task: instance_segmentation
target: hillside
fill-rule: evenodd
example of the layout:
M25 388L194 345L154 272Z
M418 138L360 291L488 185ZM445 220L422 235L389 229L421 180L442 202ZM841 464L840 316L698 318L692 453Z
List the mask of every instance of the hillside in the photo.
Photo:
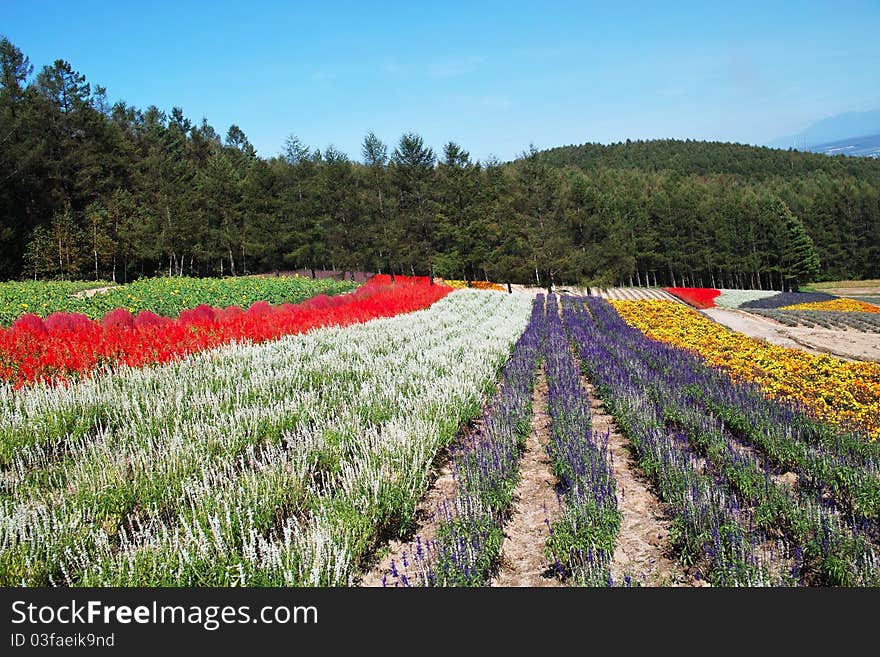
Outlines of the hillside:
M870 182L880 182L880 162L828 157L817 153L778 149L734 143L687 140L638 140L605 145L590 143L552 148L542 152L541 156L547 163L559 166L570 165L586 170L605 168L621 168L654 171L674 171L682 175L732 174L753 180L763 180L774 177L794 177L820 172L835 176L844 175Z
M35 76L23 53L7 40L0 39L0 50L11 76L0 88L0 135L6 135L0 154L0 279L90 278L122 282L157 274L200 277L299 269L386 272L520 283L575 282L775 288L814 280L880 278L880 160L838 157L725 143L665 140L570 146L542 152L533 149L512 163L474 161L465 145L449 141L436 150L416 132L405 132L396 143L386 144L372 132L365 135L359 162L333 147L313 148L291 135L281 157L261 158L243 130L233 123L223 136L204 119L193 122L180 107L140 109L120 101L110 107L103 87L91 83L63 59L45 67Z

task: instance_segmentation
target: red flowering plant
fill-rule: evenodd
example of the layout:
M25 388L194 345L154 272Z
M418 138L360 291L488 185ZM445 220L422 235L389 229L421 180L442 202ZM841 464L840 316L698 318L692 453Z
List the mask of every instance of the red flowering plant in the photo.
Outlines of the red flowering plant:
M667 287L663 289L686 303L698 309L703 309L715 307L714 299L720 295L720 290L712 288Z
M167 362L185 355L236 341L247 340L257 343L326 326L343 326L426 308L453 291L447 285L431 285L426 277L396 277L393 284L389 276L375 276L352 293L330 297L322 295L298 304L271 305L263 301L254 303L246 310L233 306L218 309L205 305L182 311L177 319L162 317L146 310L133 317L126 308L109 311L99 323L77 313L54 313L44 320L33 314L22 315L9 329L0 331L0 379L12 381L18 386L40 380L63 380L75 375L87 373L103 365L117 363L133 366Z

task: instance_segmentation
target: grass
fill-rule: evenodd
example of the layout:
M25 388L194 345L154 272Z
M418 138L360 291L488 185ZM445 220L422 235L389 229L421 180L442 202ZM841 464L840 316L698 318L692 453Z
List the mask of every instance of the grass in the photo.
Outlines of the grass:
M864 280L856 280L834 281L821 282L811 283L802 287L802 291L825 291L831 289L844 289L856 291L861 288L880 288L880 279L868 279Z

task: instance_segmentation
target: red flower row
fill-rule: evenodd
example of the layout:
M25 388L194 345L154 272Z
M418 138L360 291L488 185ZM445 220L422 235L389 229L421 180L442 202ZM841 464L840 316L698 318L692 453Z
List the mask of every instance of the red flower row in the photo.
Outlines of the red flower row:
M666 287L666 291L694 307L700 309L715 307L714 299L720 295L720 290L712 288L696 288Z
M255 303L246 310L237 307L215 308L205 305L183 311L177 319L159 316L149 311L142 311L135 318L124 307L111 311L98 323L79 313L55 313L43 319L33 314L22 315L9 329L0 332L0 379L12 381L18 386L38 380L64 380L72 374L87 373L105 364L120 363L132 366L167 362L184 355L239 340L261 342L326 326L342 326L426 308L452 291L445 285L429 285L426 277L397 277L393 286L388 276L378 275L352 293L333 297L320 295L296 305L284 304L273 306L263 301Z

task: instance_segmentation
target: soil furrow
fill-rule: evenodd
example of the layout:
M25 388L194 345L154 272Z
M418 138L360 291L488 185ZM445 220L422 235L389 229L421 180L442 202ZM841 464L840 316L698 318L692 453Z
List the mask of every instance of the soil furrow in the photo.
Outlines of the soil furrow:
M392 560L399 563L402 552L409 547L414 537L419 536L424 544L435 540L439 522L442 516L440 512L444 504L452 504L457 492L457 482L452 467L448 449L438 468L437 475L427 493L417 507L415 515L416 529L412 536L403 540L395 539L388 542L379 559L363 576L358 584L362 587L382 587L384 578L391 575Z
M613 469L618 491L618 508L621 514L621 523L612 564L612 574L615 581L623 581L627 575L643 586L693 586L695 582L672 556L670 533L670 522L664 513L662 504L649 488L649 483L638 467L627 446L628 442L595 393L593 385L584 378L582 384L591 401L593 430L602 434L609 432L608 450L613 461Z
M560 586L550 563L544 554L543 548L549 536L549 528L559 515L559 505L555 491L556 479L552 471L547 446L550 435L550 420L547 410L547 383L542 370L538 374L532 400L533 411L530 431L521 462L521 478L516 490L511 518L505 527L505 538L502 545L500 570L492 585L502 587L545 587Z

